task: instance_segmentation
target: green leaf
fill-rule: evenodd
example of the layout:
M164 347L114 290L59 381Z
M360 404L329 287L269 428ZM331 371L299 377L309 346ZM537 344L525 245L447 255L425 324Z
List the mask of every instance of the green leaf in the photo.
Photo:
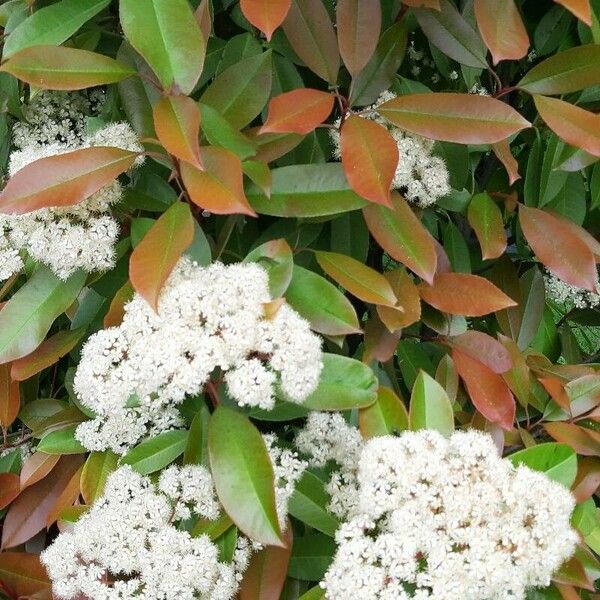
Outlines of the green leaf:
M228 122L216 109L209 105L200 103L200 107L202 118L202 132L211 145L215 145L220 146L233 152L239 156L242 161L255 155L257 151L257 146Z
M265 443L260 433L244 415L219 405L212 416L209 425L208 444L211 470L219 499L225 510L240 530L250 537L264 544L282 546L283 541L275 505L274 473Z
M65 428L50 432L43 437L37 447L37 451L55 455L76 454L85 453L86 449L75 437L75 431L78 425L72 425Z
M188 431L182 430L176 430L163 432L150 439L145 440L130 450L121 460L121 464L126 464L131 466L134 470L143 475L149 474L159 470L168 465L180 456L185 450L188 438Z
M191 94L201 74L205 52L205 47L201 31L187 0L120 0L120 19L125 36L131 44L144 58L156 74L164 89L176 93Z
M566 444L550 442L537 445L520 451L513 454L508 457L511 462L516 466L522 464L536 471L542 472L549 478L570 488L574 481L577 473L577 456L574 450Z
M411 430L429 429L436 430L446 436L450 436L454 430L454 418L451 401L443 387L433 378L421 369L418 374L412 390L409 418Z
M298 600L322 600L325 596L325 590L318 585L312 588L302 595Z
M310 534L300 538L295 538L289 564L288 572L288 576L298 579L310 581L317 581L321 580L330 564L336 549L336 544L332 538L322 534L319 533L315 534Z
M86 276L84 272L78 271L65 281L60 280L46 267L39 267L32 276L11 298L0 312L0 363L8 362L24 356L35 350L44 339L55 319L73 303L82 289Z
M376 402L378 382L372 370L365 364L346 356L323 353L323 368L318 387L303 403L304 407L314 410L331 411L346 410L365 407Z
M3 59L6 59L22 49L39 45L57 45L61 44L74 34L81 26L110 4L110 0L61 0L61 1L36 11L12 31L6 40L3 51Z
M184 464L191 464L208 465L208 429L210 413L205 404L203 404L192 420L189 432L188 441L184 453L183 460Z
M262 266L267 272L269 277L269 287L272 298L277 298L283 296L291 282L294 268L292 251L285 239L281 239L273 240L259 246L250 252L245 258L243 262L255 262Z
M82 496L87 504L91 504L103 494L106 482L109 475L118 468L118 456L109 450L104 452L92 452L88 457L82 471L80 484Z
M364 408L359 411L359 426L362 436L366 439L377 436L392 435L405 430L409 428L409 421L406 409L402 401L391 388L379 385L377 400L371 406Z
M504 229L502 214L498 207L486 192L474 195L469 205L468 212L468 219L475 232L481 247L482 256L483 260L497 258L502 255L506 248L506 235Z

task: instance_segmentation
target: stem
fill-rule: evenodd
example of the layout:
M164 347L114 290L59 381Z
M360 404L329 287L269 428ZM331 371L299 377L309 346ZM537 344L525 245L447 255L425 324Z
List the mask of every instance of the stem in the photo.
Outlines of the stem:
M212 403L215 409L220 403L220 401L217 388L216 389L215 382L209 380L205 386L205 390L209 397Z
M495 93L493 97L497 99L518 89L516 86L510 86L506 87L500 87L498 91Z

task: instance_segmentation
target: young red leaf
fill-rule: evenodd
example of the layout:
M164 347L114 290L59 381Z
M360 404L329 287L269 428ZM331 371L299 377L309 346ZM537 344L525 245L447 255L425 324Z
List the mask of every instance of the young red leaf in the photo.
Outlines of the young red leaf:
M441 273L436 276L432 285L422 283L419 287L419 291L423 300L432 306L443 312L472 317L485 315L517 304L488 280L476 275L461 273Z
M578 237L560 220L549 213L540 209L520 205L519 210L519 221L526 239L536 256L551 272L570 285L594 291L597 280L597 273L593 254L589 247Z
M497 158L501 161L507 172L509 179L509 185L513 185L521 176L518 171L518 164L511 152L508 140L503 140L493 144L492 149Z
M132 299L135 291L129 279L115 294L111 302L109 309L104 318L103 323L104 328L107 328L119 325L122 321L124 316L124 305Z
M156 312L160 293L164 284L183 253L192 244L194 233L194 223L189 206L182 202L175 202L154 224L150 230L132 252L129 264L129 276L133 287L150 305Z
M582 149L596 157L600 157L600 116L559 99L534 94L535 105L541 117L552 130L563 140L569 144Z
M376 48L381 29L381 0L338 0L336 11L336 22L340 54L350 74L355 77L359 74L368 62Z
M573 235L581 240L590 250L594 256L597 262L600 262L600 242L595 237L582 227L578 225L568 218L563 215L552 211L548 211L566 227Z
M154 107L153 111L154 125L159 141L168 152L179 159L188 162L198 168L202 169L199 144L199 138L201 115L198 105L190 97L180 95L163 97Z
M379 109L379 113L390 122L404 130L432 139L467 144L490 144L503 140L523 129L532 125L515 110L499 100L490 97L471 94L449 93L423 93L400 96L384 103Z
M186 163L181 164L181 170L183 181L192 201L202 208L216 214L244 214L252 216L256 216L245 195L243 184L243 173L241 161L237 155L225 149L214 147L203 147L200 152L205 169L202 171Z
M7 473L0 473L0 510L1 510L8 506L19 494L21 490L19 475L9 472Z
M590 0L555 0L556 3L560 4L569 10L574 15L588 26L592 27L592 11L590 3Z
M385 127L373 121L352 115L343 124L341 131L340 143L342 164L347 178L354 191L362 197L372 202L392 208L390 189L398 163L399 155L397 144Z
M432 282L436 270L437 256L432 236L427 231L404 199L396 193L392 194L393 208L391 209L382 206L370 205L363 209L363 213L368 229L378 243L391 257L405 265L419 276L427 281Z
M586 456L600 456L600 433L580 426L573 423L561 422L555 422L551 423L545 423L544 427L548 434L557 441L563 443L567 444L579 454Z
M40 561L39 554L31 554L23 552L2 552L0 555L0 581L5 585L15 598L46 598L51 598L51 582L48 577L45 569Z
M485 43L492 55L495 65L502 60L517 60L526 56L529 46L529 38L518 9L514 0L475 0L474 7L478 28Z
M7 428L13 423L17 416L20 408L20 395L19 384L11 378L11 367L10 363L0 364L0 426Z
M62 46L35 46L25 49L15 54L0 67L0 71L10 73L19 79L37 87L44 89L73 91L117 82L135 74L134 70L104 55L80 49L70 48Z
M404 269L400 268L395 270L384 273L384 276L390 284L398 300L398 304L401 309L378 305L377 312L381 320L389 330L393 332L410 325L419 320L421 315L421 309L420 298L417 287L410 276Z
M308 88L294 90L278 95L271 99L269 103L267 122L260 128L260 134L269 133L295 133L305 135L312 131L329 116L333 107L334 99L332 94Z
M58 462L60 458L60 454L53 455L42 452L35 452L24 462L20 475L20 485L22 490L33 485L48 475Z
M62 511L72 506L78 498L80 494L80 483L83 466L82 464L73 474L56 500L49 513L46 520L46 526L49 527L57 521Z
M474 195L468 207L468 219L470 224L473 228L481 246L482 256L483 260L497 258L503 254L506 248L507 243L501 211L486 192Z
M501 376L495 373L484 364L453 348L452 356L456 369L465 384L468 394L477 410L488 420L499 425L506 430L512 429L515 416L516 407L515 400L509 388Z
M577 477L572 489L574 495L578 504L583 502L595 494L600 486L600 460L594 457L578 458L578 464Z
M401 335L401 330L397 330L391 331L380 319L378 313L370 315L364 326L363 349L362 359L367 365L373 361L378 361L384 363L392 359L396 351Z
M447 338L447 343L453 348L455 348L472 358L481 362L494 372L498 374L502 374L511 369L512 365L511 357L508 351L499 341L485 333L474 330L470 330L460 335Z
M0 195L0 212L7 214L24 214L42 208L68 206L76 204L87 198L112 181L119 175L131 167L136 159L136 154L119 148L98 146L80 149L62 154L39 159L19 170L9 181Z
M280 26L286 17L291 5L291 0L241 0L240 5L241 11L249 22L265 34L267 41L270 41L274 31Z

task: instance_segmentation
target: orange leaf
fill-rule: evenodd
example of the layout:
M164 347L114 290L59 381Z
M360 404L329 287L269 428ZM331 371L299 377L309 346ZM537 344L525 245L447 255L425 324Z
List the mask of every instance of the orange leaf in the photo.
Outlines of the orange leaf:
M568 284L593 291L595 290L597 279L597 273L593 254L589 247L566 226L563 222L547 212L540 209L520 205L519 210L519 221L526 239L538 259L553 273Z
M562 383L558 378L550 377L540 377L538 380L551 397L561 408L567 412L570 412L570 400Z
M525 128L530 127L530 123L511 107L499 100L490 97L470 94L450 93L424 93L400 96L386 102L377 111L389 121L402 129L432 139L467 144L491 144L502 140Z
M398 303L402 310L381 305L377 305L377 312L381 320L385 325L389 331L393 332L408 326L419 320L421 315L421 311L420 298L417 287L412 279L404 269L398 269L384 273L384 277L388 280L398 300Z
M18 496L21 490L19 475L8 472L6 473L0 473L0 510L4 509L7 506Z
M529 46L529 38L518 9L514 0L475 0L474 8L479 30L484 41L492 54L494 65L503 60L517 60L526 56Z
M394 192L392 196L393 205L392 209L376 205L369 205L362 210L368 229L379 245L393 258L406 266L422 278L429 282L433 281L437 263L437 256L433 238L423 226L406 201Z
M448 344L462 353L482 363L495 373L500 374L504 373L510 370L512 366L512 361L509 352L499 341L485 333L474 330L470 330L460 335L447 338Z
M260 134L269 133L294 133L305 135L312 131L329 116L333 107L334 99L332 94L308 88L294 90L281 94L272 98L269 103L267 120L260 130Z
M190 163L198 168L202 168L199 144L199 138L201 114L197 104L191 98L181 95L164 97L153 107L153 116L156 133L161 144L169 153L179 159Z
M391 359L396 351L401 335L401 330L390 331L388 327L383 324L377 312L369 318L364 326L364 337L362 361L368 364L373 361L386 362Z
M511 152L508 140L503 140L493 144L492 149L497 158L501 161L507 172L509 179L509 185L513 185L521 176L518 171L518 164Z
M590 0L555 0L556 3L560 4L569 10L575 16L586 24L591 27L592 23L592 16Z
M11 368L11 376L14 381L23 381L29 378L55 363L62 357L71 351L79 341L85 332L85 326L74 330L64 330L45 340L38 348L28 355L14 361Z
M247 20L265 34L267 41L270 41L273 33L283 22L291 6L291 0L240 0L240 7Z
M471 274L457 273L440 273L435 277L433 285L421 284L419 290L422 299L432 306L443 312L472 317L485 315L517 304L493 284L485 278Z
M342 164L348 181L355 192L369 201L392 208L390 196L390 190L399 159L397 144L385 127L373 121L352 115L343 124L341 131L340 143Z
M504 228L503 220L501 211L486 192L474 195L468 207L468 219L470 224L473 228L481 246L482 256L483 260L497 258L503 254L507 246L506 234Z
M567 217L550 210L548 212L554 216L558 220L574 235L582 241L591 251L595 258L596 262L600 262L600 242L584 228L579 226Z
M104 147L100 146L80 149L62 154L39 159L19 170L9 181L0 195L0 212L8 214L24 214L42 208L68 206L75 205L95 193L133 165L137 154L115 147Z
M549 435L557 441L568 444L579 454L586 456L600 456L600 433L579 426L572 423L560 422L554 422L552 423L545 423L544 427Z
M107 328L119 325L122 321L124 316L124 305L133 298L134 290L130 281L127 281L116 293L112 300L108 311L104 318L103 324L104 328Z
M583 149L596 157L600 157L600 116L559 99L534 94L535 105L541 117L552 130L563 140L569 144Z
M595 494L600 486L600 459L593 457L587 457L578 459L578 465L577 476L573 486L573 493L578 504L583 502Z
M189 206L182 202L175 202L156 222L133 251L130 257L129 268L130 281L133 287L150 305L156 312L160 293L164 284L183 253L192 244L194 233L194 223Z
M381 0L338 0L336 11L336 23L340 53L346 67L352 76L356 77L366 65L374 52L381 32Z
M46 526L49 527L57 520L64 509L71 507L80 495L80 487L81 473L83 469L83 465L82 464L72 476L56 500L52 508L47 517Z
M244 193L242 164L238 156L227 150L215 147L202 147L201 152L202 160L206 170L201 171L186 163L181 164L181 169L183 181L192 201L202 208L216 214L246 214L252 216L256 216Z
M23 552L2 552L0 555L0 581L13 593L15 598L35 598L39 592L46 592L50 595L44 597L50 598L51 583L48 577L45 569L41 563L38 554L31 554Z
M10 363L5 363L0 365L0 426L7 428L13 423L17 416L20 408L20 393L18 381L13 381L11 377L11 367Z
M20 485L22 490L33 485L48 475L58 462L60 458L60 454L52 455L41 452L35 452L24 462L20 475Z
M456 370L465 384L468 394L477 410L488 420L499 425L506 430L512 429L516 408L515 400L509 388L501 376L495 373L482 363L453 348L452 356Z

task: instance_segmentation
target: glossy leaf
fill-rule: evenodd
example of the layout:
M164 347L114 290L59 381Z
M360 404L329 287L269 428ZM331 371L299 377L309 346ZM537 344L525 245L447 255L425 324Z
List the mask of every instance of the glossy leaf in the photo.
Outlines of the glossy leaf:
M487 193L481 193L474 196L469 205L468 212L468 219L476 234L481 247L483 260L497 258L503 254L507 245L506 236L501 211Z
M267 164L261 161L244 161L242 164L242 168L244 173L253 183L257 185L266 196L270 198L272 183L272 174Z
M409 419L407 411L402 401L391 388L383 386L379 386L377 394L377 400L371 405L365 408L360 409L359 414L359 428L363 438L367 439L372 437L388 435L394 435L409 428Z
M534 470L542 472L549 478L560 483L569 489L575 480L577 472L577 457L575 453L568 445L552 443L543 443L512 454L508 458L515 466L524 465Z
M545 423L544 428L551 437L560 442L568 445L579 454L586 456L600 456L600 433L580 426L573 423L559 422L553 423Z
M118 456L109 450L102 452L92 452L88 457L83 467L80 484L81 494L86 504L91 504L103 494L107 478L118 467Z
M55 455L81 454L85 452L86 448L76 439L75 435L77 424L67 426L55 429L43 434L42 438L37 447L37 451Z
M11 375L11 364L0 364L0 426L6 429L14 422L18 414L20 407L20 391L18 381L14 380Z
M175 430L171 431L165 431L140 443L127 452L120 462L131 466L134 470L143 475L149 474L159 470L166 466L178 458L184 452L187 442L188 432L184 430Z
M20 475L20 485L22 489L33 485L48 475L56 465L60 459L60 455L53 455L35 451L24 463Z
M21 490L19 475L11 472L4 473L0 473L0 510L6 508L19 494Z
M256 248L249 253L244 260L244 262L256 262L262 266L268 273L269 277L269 287L272 298L277 298L283 296L291 282L293 273L293 257L291 249L289 245L285 239L278 239L269 241Z
M590 0L556 0L554 1L563 6L572 13L579 19L589 26L592 26L592 9L590 4Z
M265 35L267 41L270 41L274 31L279 27L285 18L291 6L291 0L240 0L240 7L244 15L250 23L262 31Z
M500 374L510 370L512 366L512 362L510 354L506 348L498 340L483 332L474 330L470 330L460 335L451 337L447 339L448 344L484 364L494 372Z
M497 158L502 162L507 172L510 186L512 186L521 176L518 169L518 164L511 152L508 140L503 140L493 144L492 149Z
M39 593L47 594L47 598L51 592L51 583L44 567L41 563L38 554L22 552L2 552L0 555L0 579L17 598L28 597L34 598Z
M211 145L215 146L219 146L233 152L239 156L242 161L255 155L258 149L257 145L246 136L239 131L213 107L205 104L199 103L202 119L202 133Z
M421 305L418 289L411 277L404 269L400 268L392 271L385 271L384 276L390 284L395 295L398 300L398 308L379 305L377 307L377 314L388 330L393 332L410 325L419 320L421 316Z
M454 417L451 402L445 390L438 382L425 372L420 370L412 389L410 404L409 421L411 430L430 429L435 430L446 436L450 436L454 430Z

